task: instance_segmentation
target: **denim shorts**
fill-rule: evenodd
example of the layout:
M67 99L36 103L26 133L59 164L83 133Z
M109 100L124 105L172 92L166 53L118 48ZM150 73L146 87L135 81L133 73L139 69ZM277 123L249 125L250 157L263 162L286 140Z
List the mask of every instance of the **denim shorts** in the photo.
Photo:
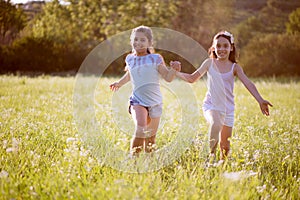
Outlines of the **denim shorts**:
M130 97L129 104L129 108L128 110L131 115L131 106L139 105L145 107L147 109L149 117L152 118L156 118L161 117L162 113L162 104L163 103L152 106L145 106L141 105L139 101L136 99L132 97Z

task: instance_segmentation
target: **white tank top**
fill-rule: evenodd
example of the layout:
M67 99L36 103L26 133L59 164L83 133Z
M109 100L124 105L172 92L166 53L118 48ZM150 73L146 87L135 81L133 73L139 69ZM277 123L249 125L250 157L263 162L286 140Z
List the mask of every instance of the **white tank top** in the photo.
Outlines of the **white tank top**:
M220 73L214 65L213 61L207 72L208 79L207 82L208 91L207 91L203 106L204 110L217 110L223 112L227 113L226 114L234 112L235 107L234 100L233 90L235 77L234 76L234 67L235 63L234 62L230 71L225 73Z

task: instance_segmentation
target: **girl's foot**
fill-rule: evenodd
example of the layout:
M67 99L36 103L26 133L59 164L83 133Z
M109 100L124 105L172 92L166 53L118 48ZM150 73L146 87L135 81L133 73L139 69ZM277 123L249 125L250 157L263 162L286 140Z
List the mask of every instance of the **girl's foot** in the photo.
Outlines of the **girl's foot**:
M206 161L205 162L206 167L210 167L214 166L215 160L216 162L216 157L214 153L211 153L208 157Z
M219 167L224 165L225 164L225 160L222 159L218 161L219 162L214 163L214 167Z

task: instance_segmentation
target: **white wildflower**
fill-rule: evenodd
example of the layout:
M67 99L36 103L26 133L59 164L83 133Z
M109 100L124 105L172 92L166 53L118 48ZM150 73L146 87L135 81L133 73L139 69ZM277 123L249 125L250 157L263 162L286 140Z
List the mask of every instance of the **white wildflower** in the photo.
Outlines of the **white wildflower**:
M8 177L9 173L7 171L3 170L0 172L0 178L4 178Z
M71 138L67 138L66 141L66 143L71 143L77 141L77 139L75 138L69 137Z
M8 140L7 142L7 140L3 140L3 148L6 149L7 147Z
M233 181L237 181L245 178L249 178L248 177L257 175L257 172L249 171L239 171L237 172L227 172L223 173L224 178L229 179Z
M266 188L266 185L262 185L264 186L257 186L256 188L258 193L262 193Z
M9 148L7 148L6 151L8 153L12 152L16 152L18 150L12 147Z

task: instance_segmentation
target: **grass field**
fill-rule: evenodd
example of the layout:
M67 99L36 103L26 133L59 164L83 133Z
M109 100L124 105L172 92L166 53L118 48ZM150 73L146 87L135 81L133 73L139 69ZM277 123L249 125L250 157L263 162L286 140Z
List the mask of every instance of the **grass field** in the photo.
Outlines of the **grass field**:
M96 155L85 142L75 122L73 101L75 77L58 77L42 76L33 78L1 75L0 80L0 199L292 199L300 199L300 109L300 84L299 79L254 79L255 83L262 95L273 104L270 117L266 117L261 114L258 105L238 80L235 89L236 109L234 133L231 140L232 146L231 158L223 166L204 168L206 136L207 127L200 108L194 105L200 105L206 90L204 80L188 86L194 92L196 99L189 103L191 99L184 97L186 90L180 88L187 84L176 79L174 83L179 92L173 92L167 89L167 84L162 90L164 97L164 112L157 139L158 150L172 144L179 134L189 134L194 131L197 136L194 143L177 158L160 169L142 173L129 173L111 166L108 162L115 149L127 152L133 127L130 117L126 111L129 85L113 95L108 86L115 78L101 78L97 85L95 110L95 115L101 130L97 136L102 135L109 145L106 151ZM199 117L197 120L191 112L182 117L185 109L192 109L195 113L199 111ZM178 97L185 98L185 103L178 101ZM104 161L100 159L104 154L108 155ZM183 121L191 123L187 125Z

